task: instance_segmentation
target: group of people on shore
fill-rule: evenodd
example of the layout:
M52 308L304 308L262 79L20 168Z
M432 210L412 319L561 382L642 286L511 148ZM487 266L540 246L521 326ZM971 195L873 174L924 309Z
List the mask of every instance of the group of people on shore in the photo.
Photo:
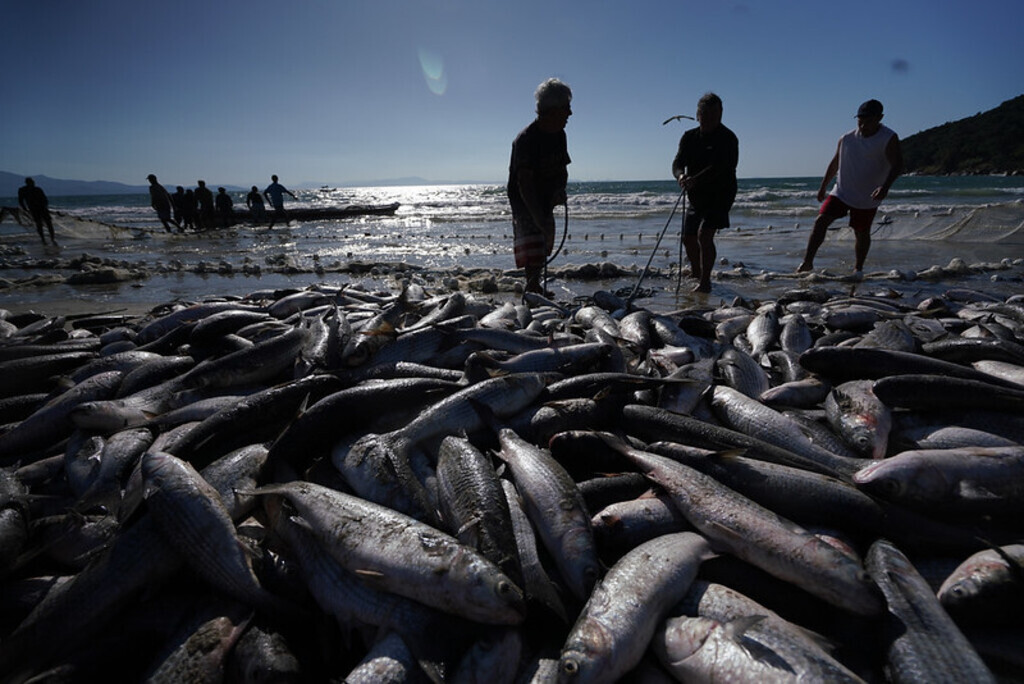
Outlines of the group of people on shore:
M567 149L565 128L571 113L572 92L568 85L553 77L543 82L535 91L537 118L517 135L512 146L507 190L513 218L515 264L524 270L527 292L547 294L540 279L553 251L555 232L554 207L566 203L567 167L571 162ZM814 258L832 222L849 214L855 237L855 262L853 278L860 278L870 246L870 229L879 205L886 197L892 184L904 169L898 134L881 124L883 105L873 98L858 107L856 128L843 135L822 179L817 198L820 206L798 273L812 270ZM711 292L711 275L717 255L714 240L716 230L729 227L729 214L737 193L738 137L722 123L723 103L718 95L708 92L698 101L696 115L698 126L683 132L670 170L689 202L684 213L682 239L695 283L693 291L703 293ZM827 188L834 178L836 182L830 193Z
M160 183L154 174L148 175L151 204L166 231L183 233L187 230L198 231L227 228L235 223L234 201L224 187L219 187L215 197L203 179L197 180L197 188L187 190L181 186L176 186L176 192L172 194ZM269 221L269 229L278 221L289 221L284 206L284 194L297 199L292 192L279 183L277 175L271 175L272 182L261 194L254 184L246 197L246 204L253 225L259 225L268 220L264 196L274 209Z

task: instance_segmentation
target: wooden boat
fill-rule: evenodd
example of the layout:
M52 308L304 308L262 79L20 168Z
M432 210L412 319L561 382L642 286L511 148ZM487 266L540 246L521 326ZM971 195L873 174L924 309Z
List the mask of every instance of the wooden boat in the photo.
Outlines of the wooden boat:
M335 207L302 207L290 208L286 206L286 212L290 221L303 221L301 222L336 220L365 215L393 215L401 204L396 202L384 205L350 205ZM247 208L234 208L233 217L236 222L243 222L251 220L250 213ZM274 210L269 206L266 211L267 220L273 217Z

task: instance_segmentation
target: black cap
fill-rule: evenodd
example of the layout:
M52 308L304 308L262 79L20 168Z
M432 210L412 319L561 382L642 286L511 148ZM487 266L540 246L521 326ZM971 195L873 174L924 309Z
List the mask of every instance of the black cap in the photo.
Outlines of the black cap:
M861 104L857 112L856 117L881 117L883 113L883 107L882 103L875 99L871 99Z

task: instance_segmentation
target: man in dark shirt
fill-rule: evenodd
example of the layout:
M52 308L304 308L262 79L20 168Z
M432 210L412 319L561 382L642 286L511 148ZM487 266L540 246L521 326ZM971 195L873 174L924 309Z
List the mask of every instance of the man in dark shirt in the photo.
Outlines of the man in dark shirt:
M525 292L544 293L540 280L546 262L553 249L555 232L554 206L566 203L567 165L572 162L567 151L565 127L571 114L571 88L559 80L552 78L541 84L535 92L537 117L530 125L518 134L512 145L507 191L513 216L515 264L524 270L526 281Z
M159 183L157 178L154 174L150 174L146 177L150 184L149 190L151 198L151 205L157 213L159 219L167 232L173 232L171 227L172 223L180 230L180 225L173 221L172 216L173 199L164 186Z
M18 190L18 198L19 206L30 214L36 226L37 232L45 246L46 242L43 230L43 223L47 226L52 243L57 246L51 217L48 207L48 199L45 193L40 187L36 186L33 178L29 177L25 179L25 185Z
M194 195L198 205L197 226L197 230L205 230L213 228L214 224L214 199L212 191L206 185L206 181L201 179L197 181L198 186L195 190Z
M721 99L713 93L707 93L698 101L697 112L698 127L686 131L681 138L672 166L672 172L680 187L686 191L689 202L684 220L683 241L693 276L698 282L693 291L706 293L711 291L711 274L717 254L714 242L715 231L729 226L729 213L737 192L738 139L734 133L721 123L723 108Z

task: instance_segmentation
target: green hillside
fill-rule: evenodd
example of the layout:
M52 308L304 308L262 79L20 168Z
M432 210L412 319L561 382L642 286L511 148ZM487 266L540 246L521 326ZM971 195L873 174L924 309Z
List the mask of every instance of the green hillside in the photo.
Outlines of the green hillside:
M923 131L902 140L906 172L933 175L964 174L990 174L1005 173L1017 175L1024 174L1024 94L999 105L994 109Z

